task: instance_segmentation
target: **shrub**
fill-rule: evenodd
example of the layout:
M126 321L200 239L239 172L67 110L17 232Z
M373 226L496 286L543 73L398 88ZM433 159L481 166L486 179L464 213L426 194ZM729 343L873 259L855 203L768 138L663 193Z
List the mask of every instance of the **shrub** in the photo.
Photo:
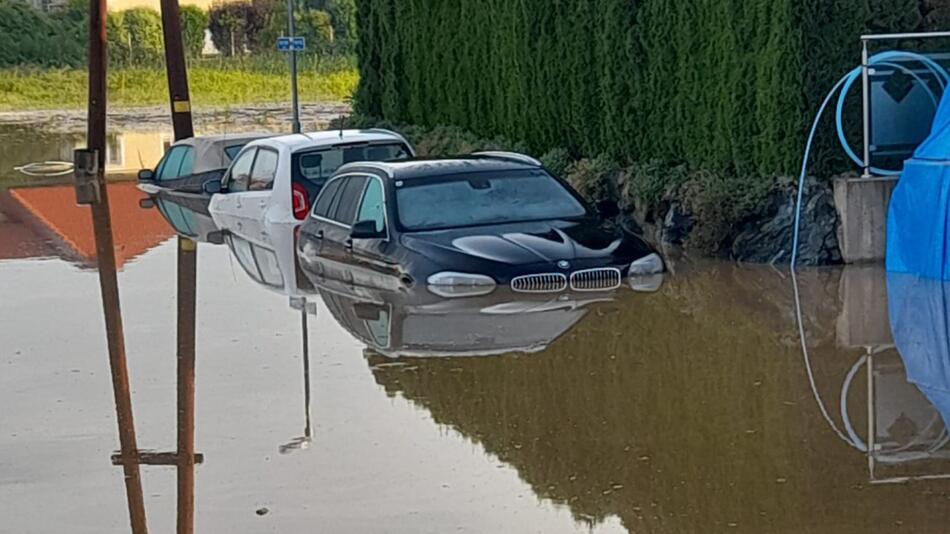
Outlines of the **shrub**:
M133 8L123 12L123 22L129 38L130 62L137 64L155 64L161 62L164 56L161 18L158 12L149 8Z
M753 179L795 172L808 124L822 97L838 77L858 63L858 36L864 31L908 31L922 28L943 16L933 0L722 0L703 2L659 0L579 0L568 2L532 0L446 2L441 0L358 0L356 5L361 79L355 102L358 112L398 122L427 125L452 124L488 138L499 135L526 143L537 154L560 146L586 158L604 154L624 163L651 159L687 163L692 168ZM833 136L824 136L815 150L825 168L834 162Z
M191 5L185 5L180 7L180 16L182 33L186 55L190 57L195 58L200 56L204 47L206 30L209 24L209 17L207 12L197 6Z
M566 177L567 170L572 161L569 151L563 148L554 148L545 153L539 158L545 168L557 176L562 177Z
M85 62L86 54L86 35L85 22L80 12L78 16L71 9L55 15L46 14L19 0L0 0L0 66L29 65L52 67L79 66Z
M565 172L565 179L583 196L592 203L607 199L617 199L617 176L620 169L618 165L608 157L603 155L592 159L581 159L569 165Z

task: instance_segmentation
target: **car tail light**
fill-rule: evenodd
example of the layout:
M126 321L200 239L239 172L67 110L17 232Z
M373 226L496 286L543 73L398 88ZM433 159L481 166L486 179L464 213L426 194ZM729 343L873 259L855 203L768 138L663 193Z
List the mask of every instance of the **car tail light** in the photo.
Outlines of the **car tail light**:
M295 218L299 220L304 220L306 217L309 210L309 204L307 191L300 183L294 183L292 186L292 208Z

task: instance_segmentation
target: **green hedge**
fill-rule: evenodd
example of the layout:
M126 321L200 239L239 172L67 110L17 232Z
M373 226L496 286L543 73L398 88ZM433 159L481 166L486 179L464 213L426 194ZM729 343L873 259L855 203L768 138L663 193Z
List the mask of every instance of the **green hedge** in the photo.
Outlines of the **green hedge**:
M624 162L658 160L687 163L692 167L739 176L757 176L793 173L798 167L805 134L814 110L835 79L859 61L858 35L864 30L891 31L929 29L946 21L946 0L556 0L357 0L358 52L361 82L356 95L356 112L392 121L425 125L452 124L485 136L499 135L525 142L535 154L563 146L575 157L603 155ZM837 154L828 136L818 144L818 159L831 163Z

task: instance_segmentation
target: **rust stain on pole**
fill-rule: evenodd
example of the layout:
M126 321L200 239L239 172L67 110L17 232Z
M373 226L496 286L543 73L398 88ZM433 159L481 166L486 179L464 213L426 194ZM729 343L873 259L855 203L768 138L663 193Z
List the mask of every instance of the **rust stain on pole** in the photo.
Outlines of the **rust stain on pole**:
M89 79L87 143L90 150L96 151L98 158L98 167L95 179L98 184L99 199L91 205L92 218L95 236L98 267L116 409L121 453L125 458L137 458L138 451L136 441L122 323L108 195L104 174L105 165L106 95L106 20L107 10L105 0L89 0ZM140 469L137 462L130 462L123 465L131 526L133 533L142 534L147 533Z

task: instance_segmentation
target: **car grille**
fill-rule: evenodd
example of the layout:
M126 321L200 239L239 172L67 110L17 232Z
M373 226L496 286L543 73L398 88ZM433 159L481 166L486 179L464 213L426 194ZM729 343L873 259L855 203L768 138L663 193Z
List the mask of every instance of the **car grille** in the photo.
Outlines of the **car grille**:
M511 287L514 291L521 292L557 292L565 290L568 284L567 277L561 273L544 273L540 274L525 275L513 278L511 282Z
M610 290L615 289L620 286L622 277L619 269L613 268L596 268L577 271L571 274L570 281L571 288L578 291L587 291Z

